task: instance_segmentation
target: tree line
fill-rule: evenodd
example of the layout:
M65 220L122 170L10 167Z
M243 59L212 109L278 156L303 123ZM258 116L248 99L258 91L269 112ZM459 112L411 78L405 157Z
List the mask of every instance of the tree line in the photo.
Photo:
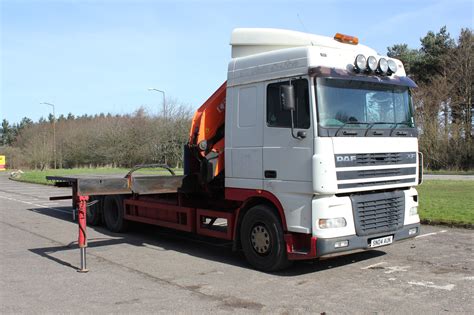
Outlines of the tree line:
M427 35L420 39L421 47L417 49L410 48L405 44L398 44L388 48L388 56L398 58L403 61L407 74L414 79L418 86L413 92L413 96L417 126L420 132L419 139L420 150L424 155L425 168L434 169L474 169L474 151L473 140L474 136L473 123L474 46L474 37L471 29L462 29L458 38L454 40L448 32L446 27L442 27L437 33L430 31Z
M105 166L130 168L139 164L163 163L176 167L182 167L182 156L183 146L187 141L188 131L192 116L192 111L188 108L178 104L174 101L167 101L167 115L157 117L148 115L144 108L140 108L132 114L122 115L101 114L92 116L85 115L78 117L70 114L66 117L60 116L56 119L51 115L46 119L41 119L36 123L25 117L19 124L11 125L4 119L2 123L2 135L3 153L7 155L8 168L17 168L43 169L53 167L55 160L58 168L89 167L98 167ZM56 154L54 154L53 126L56 130Z
M50 114L47 119L41 118L37 123L25 117L18 124L10 125L6 119L2 121L0 154L6 154L9 168L27 168L44 169L54 165L52 126L56 122L56 160L58 167L109 166L131 167L138 164L153 163L164 163L178 167L182 165L182 147L186 143L192 115L191 110L174 102L168 102L168 112L161 117L152 117L142 108L129 115L119 115L103 114L92 116L85 115L77 117L70 113L66 116L61 115L56 119ZM473 47L474 37L471 29L462 29L457 39L452 38L444 26L437 32L429 32L420 40L420 48L411 48L406 44L397 44L387 48L387 55L402 60L407 74L416 81L419 87L413 90L413 99L419 135L420 151L424 153L425 167L435 170L440 169L474 169L473 93L474 71L473 58L474 52Z

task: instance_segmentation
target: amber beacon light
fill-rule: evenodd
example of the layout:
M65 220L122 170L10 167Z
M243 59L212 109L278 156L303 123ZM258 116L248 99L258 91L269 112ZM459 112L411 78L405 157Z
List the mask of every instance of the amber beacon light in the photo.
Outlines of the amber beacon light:
M357 45L359 42L358 38L354 36L351 36L339 33L336 33L334 37L334 39L340 42L355 45Z

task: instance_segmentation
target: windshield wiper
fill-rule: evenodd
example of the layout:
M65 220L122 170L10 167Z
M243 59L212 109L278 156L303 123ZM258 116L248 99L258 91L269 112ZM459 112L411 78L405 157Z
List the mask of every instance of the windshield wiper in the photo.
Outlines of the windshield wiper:
M372 122L374 123L370 123L364 135L365 136L367 136L367 134L373 126L378 125L388 124L390 125L394 124L391 122Z
M398 125L405 125L410 127L410 126L409 122L396 122L398 123L392 122L372 122L374 123L370 123L364 135L365 136L367 136L367 134L370 130L370 129L376 125L385 125L383 124L391 125L395 125L393 126L395 127L391 128L389 136L391 136L391 135Z
M391 128L389 136L391 136L393 132L397 127L399 125L405 125L409 127L411 127L411 124L408 122L407 121L403 122L393 123L396 125L392 128ZM405 135L408 133L406 132L405 131L403 135Z
M352 121L348 121L346 122L340 127L338 129L335 134L336 137L341 129L342 129L347 125L356 125L363 124L368 125L371 123L364 122Z

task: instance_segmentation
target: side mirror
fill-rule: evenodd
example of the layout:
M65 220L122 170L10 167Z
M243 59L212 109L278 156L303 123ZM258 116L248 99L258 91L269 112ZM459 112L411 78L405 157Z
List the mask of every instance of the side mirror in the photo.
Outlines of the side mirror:
M294 86L290 85L284 85L280 86L280 103L281 105L283 110L294 111L295 109L295 95Z

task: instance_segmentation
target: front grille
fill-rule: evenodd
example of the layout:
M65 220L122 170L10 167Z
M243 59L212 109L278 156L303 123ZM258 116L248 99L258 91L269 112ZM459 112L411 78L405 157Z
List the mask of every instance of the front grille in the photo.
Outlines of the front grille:
M410 167L408 168L402 168L380 169L375 169L351 171L337 171L337 180L363 179L364 178L388 177L411 175L416 175L416 167Z
M395 231L403 226L404 216L404 194L401 190L396 192L392 192L369 194L353 195L351 198L354 214L356 232L358 236L363 236Z
M409 183L415 184L415 182L416 178L414 176L413 178L401 179L385 180L381 181L369 182L349 183L343 184L338 184L338 189L359 188L361 188L373 186L394 185Z
M399 153L371 153L367 154L357 154L357 164L361 166L366 165L377 165L398 164L401 160L401 154Z
M354 154L335 154L335 161L336 167L370 166L389 165L405 164L409 164L416 163L416 152L396 152L392 153L376 153Z

